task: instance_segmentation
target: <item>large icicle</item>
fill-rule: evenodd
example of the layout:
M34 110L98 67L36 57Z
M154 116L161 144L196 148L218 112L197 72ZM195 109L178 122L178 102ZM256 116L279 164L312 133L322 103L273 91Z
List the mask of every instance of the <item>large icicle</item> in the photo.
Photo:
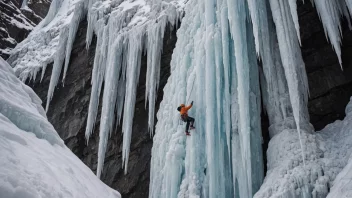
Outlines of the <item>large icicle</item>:
M64 68L63 79L62 81L64 82L66 75L68 67L70 61L71 53L73 45L75 39L79 24L85 15L85 2L81 1L83 2L78 2L75 7L72 20L70 24L69 31L68 39L67 43L65 60L65 64Z
M257 120L260 115L260 111L252 111L252 109L257 109L258 102L253 101L258 95L259 87L254 89L256 79L251 76L255 74L254 73L250 75L250 68L256 65L255 55L251 54L251 40L253 35L246 18L248 10L246 1L242 0L236 1L228 1L229 9L229 18L231 31L234 41L234 48L236 59L236 68L238 80L238 101L239 119L238 136L234 136L239 138L240 148L240 154L233 163L238 163L234 174L239 173L235 177L239 186L239 193L240 197L251 197L256 191L258 189L263 177L263 173L253 176L252 173L255 169L252 165L252 159L259 157L261 159L261 148L255 143L258 143L258 138L261 139L261 134L256 125L261 123ZM254 36L259 34L259 30L255 28ZM244 175L242 175L242 171L246 171ZM262 167L259 162L258 166ZM250 125L254 122L254 126ZM258 17L252 17L255 19ZM239 156L242 159L238 159Z
M113 44L111 49L109 51L108 59L105 78L105 84L103 96L103 104L101 116L99 140L98 159L97 176L100 177L103 168L105 156L106 149L109 136L113 129L113 125L115 120L115 106L117 98L118 90L118 83L121 69L122 49L123 41L124 37L119 37Z
M339 62L342 68L341 49L340 45L341 43L341 37L342 31L340 21L340 17L344 15L343 10L340 3L343 1L337 0L314 0L315 6L322 21L326 35L329 39L334 48L336 53L338 57Z
M61 28L60 37L60 41L58 46L58 50L56 53L54 62L53 69L50 81L49 88L47 96L46 107L46 111L48 111L49 105L53 95L54 91L59 79L63 64L65 59L63 58L65 57L64 55L66 50L68 35L68 28L66 27L62 29Z
M302 125L308 122L307 108L308 92L308 87L307 78L303 61L298 43L297 34L294 34L295 30L295 26L291 14L287 14L290 7L286 1L274 0L270 0L270 3L273 17L276 27L281 57L284 68L285 74L287 80L290 97L290 100L292 105L293 113L301 145L303 163L305 163L304 148L302 142L300 129Z
M123 143L122 152L123 166L125 170L125 173L127 173L129 155L131 138L132 134L132 128L134 113L137 87L139 79L140 68L141 62L141 57L143 48L142 43L143 36L144 31L143 27L140 29L129 33L128 41L128 45L127 62L128 66L126 69L126 89L125 98L124 109L122 130L123 134Z
M148 68L147 66L146 85L146 103L149 98L149 109L148 120L149 130L152 136L154 130L154 126L155 104L157 96L157 93L160 76L160 66L161 52L163 45L163 41L165 29L167 22L167 17L165 16L158 20L155 24L150 25L147 30L147 58L147 62Z
M97 25L97 29L99 30L97 38L97 44L92 75L92 88L89 106L88 116L86 129L85 134L87 141L88 141L93 129L95 122L98 110L99 99L103 80L104 78L106 64L107 54L108 31L109 32L107 27L104 23L104 20L99 20Z
M44 27L50 23L55 17L59 11L62 5L65 0L53 0L51 3L51 5L47 14L45 18L37 27L37 28Z

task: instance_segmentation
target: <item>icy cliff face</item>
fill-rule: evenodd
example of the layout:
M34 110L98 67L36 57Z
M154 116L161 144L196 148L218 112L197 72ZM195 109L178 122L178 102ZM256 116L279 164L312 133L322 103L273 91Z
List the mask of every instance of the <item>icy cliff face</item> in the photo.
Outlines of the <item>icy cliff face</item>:
M47 121L44 110L41 106L41 101L31 88L25 85L17 79L11 67L0 57L0 146L0 191L1 197L15 198L20 197L102 197L116 198L121 197L119 193L111 189L100 181L87 166L86 166L66 147L50 123Z
M243 0L231 1L210 1L193 1L187 4L185 16L178 34L179 39L175 49L171 66L171 75L164 89L165 94L159 111L152 155L150 197L298 197L323 197L327 195L329 186L336 176L329 163L338 160L341 156L328 155L335 150L321 148L322 143L330 144L331 138L313 134L314 130L309 121L307 104L308 98L308 86L305 68L300 49L300 36L296 1L247 1ZM335 32L341 31L340 16L349 16L347 4L343 1L314 1L323 24L327 36L332 43L341 64L340 35ZM271 141L268 151L268 174L261 188L263 180L263 166L261 157L260 101L263 97L264 109L269 116ZM179 116L175 107L182 103L189 103L192 99L196 102L190 114L196 117L196 129L188 139L184 135L184 126L179 126ZM257 64L257 56L261 61L261 68ZM262 91L262 96L259 90L259 77ZM339 162L343 167L347 163Z

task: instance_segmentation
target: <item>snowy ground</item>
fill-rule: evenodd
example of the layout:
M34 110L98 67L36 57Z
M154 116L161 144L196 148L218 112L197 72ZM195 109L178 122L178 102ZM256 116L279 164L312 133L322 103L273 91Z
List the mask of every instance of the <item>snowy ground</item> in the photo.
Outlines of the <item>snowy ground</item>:
M121 196L118 192L108 187L95 176L92 171L77 158L64 144L52 126L47 120L39 98L32 90L17 79L11 67L0 57L0 197L5 198L35 198L40 197L51 198L68 198L73 197L77 198L96 197L116 198Z

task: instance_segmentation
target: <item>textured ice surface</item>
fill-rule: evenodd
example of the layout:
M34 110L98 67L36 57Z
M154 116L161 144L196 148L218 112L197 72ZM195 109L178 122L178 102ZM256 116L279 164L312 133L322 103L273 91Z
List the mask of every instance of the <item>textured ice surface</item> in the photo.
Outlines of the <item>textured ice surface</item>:
M9 198L63 197L67 198L90 197L96 197L119 198L120 194L116 191L110 188L100 181L87 166L82 163L63 143L52 126L47 120L39 98L32 90L17 79L13 72L11 67L0 57L0 163L0 197Z
M46 140L53 145L57 144L63 147L64 143L59 136L53 127L46 119L46 115L41 106L41 101L37 95L27 86L17 79L13 71L5 61L1 57L0 62L0 82L2 83L0 87L0 113L4 116L19 128L19 129L33 133L37 138Z
M336 175L346 163L341 163L340 156L327 154L338 150L333 148L325 149L324 145L341 144L342 142L333 143L330 136L324 136L324 132L316 134L310 124L307 110L308 86L304 63L301 57L299 27L296 0L288 1L272 0L268 1L234 0L197 0L187 3L186 13L178 33L178 39L171 63L171 75L164 89L164 97L157 115L158 119L152 152L150 197L238 197L243 198L254 197L326 197L330 186ZM268 152L268 173L263 185L263 169L261 151L260 104L259 77L263 93L264 109L269 116L271 141ZM184 136L184 126L179 124L179 116L176 109L179 104L188 103L193 100L195 104L189 115L196 117L196 130L191 132L191 137ZM333 16L325 14L325 18L321 18L324 24L332 25L328 18ZM328 164L335 161L340 163L335 170ZM345 3L334 3L340 7L332 9L342 9ZM262 61L262 67L257 67L257 58Z
M254 39L252 29L248 20L245 1L209 1L195 0L187 4L186 14L178 31L178 39L171 63L171 75L164 89L164 97L157 115L158 120L152 153L150 190L149 197L238 197L250 197L258 190L263 179L262 153L261 149L260 110L259 74L256 57ZM191 131L191 136L187 138L184 134L185 126L179 124L179 115L176 109L179 104L184 103L189 104L193 99L194 105L188 114L196 118L196 130Z
M351 197L351 165L352 137L351 101L346 109L347 115L344 120L335 122L326 126L323 130L315 133L309 133L307 129L302 129L302 141L306 148L305 156L306 164L304 167L300 152L300 148L296 129L286 129L271 139L267 153L268 165L268 169L267 176L260 190L254 197L257 198L280 197L284 198L289 197L297 198L306 197L329 197L334 198ZM330 187L332 191L328 194Z

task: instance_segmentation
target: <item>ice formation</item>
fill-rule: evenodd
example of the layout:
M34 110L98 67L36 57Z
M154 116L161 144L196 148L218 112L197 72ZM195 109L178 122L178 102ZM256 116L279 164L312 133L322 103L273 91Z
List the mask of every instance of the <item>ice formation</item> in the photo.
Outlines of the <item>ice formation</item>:
M125 171L127 172L128 160L136 96L142 52L146 50L148 59L146 96L149 103L149 129L153 134L154 124L154 109L160 74L160 61L165 28L173 28L183 15L183 9L185 1L160 1L144 0L128 1L116 0L112 1L92 0L53 0L47 16L36 28L25 41L16 48L8 61L13 65L17 75L24 81L28 79L35 79L37 72L42 70L42 79L48 63L53 62L53 67L46 104L46 112L50 107L50 101L53 97L55 88L58 84L60 75L63 70L63 83L65 78L69 64L72 47L79 24L86 17L88 21L87 42L89 48L94 34L97 36L96 52L92 74L92 88L86 132L86 137L88 141L94 127L97 115L102 85L106 87L103 94L103 104L100 129L100 140L98 156L98 166L97 175L100 176L103 166L108 137L112 130L115 123L119 124L123 115L123 156ZM115 117L115 108L117 113Z
M314 134L307 111L308 85L305 68L300 49L299 25L296 0L288 1L272 0L268 1L236 0L195 0L187 4L181 26L178 32L178 39L171 63L171 75L164 89L164 97L157 115L158 119L152 152L151 176L149 197L237 197L241 198L254 197L258 198L269 197L325 197L337 173L347 163L343 156L337 154L341 148L351 150L347 142L332 141L333 129ZM333 34L336 30L340 31L339 18L346 15L347 7L344 1L316 1L325 30L340 60L340 35ZM264 109L269 116L271 141L268 150L268 173L264 181L262 160L260 118L262 97ZM188 139L184 135L184 127L178 123L179 116L175 108L182 103L188 103L188 97L196 103L190 112L196 119L196 128ZM336 10L336 15L326 14ZM333 148L337 145L342 145L338 150ZM259 90L259 77L262 92ZM323 144L331 146L328 150ZM256 59L260 60L259 67Z
M322 130L315 133L303 133L302 138L307 152L305 153L307 165L303 166L301 157L299 153L300 147L298 138L295 127L283 129L281 133L273 137L269 144L268 152L268 170L266 178L258 193L254 196L255 198L280 197L335 197L351 197L351 185L351 156L352 127L351 112L352 100L346 108L346 116L344 120L339 120L327 126ZM331 193L328 192L331 187Z
M81 197L98 197L117 198L121 197L118 192L108 187L96 177L92 171L65 146L51 124L47 120L39 98L30 88L17 79L11 67L0 57L0 196L5 198L56 197L64 197L68 198Z
M178 39L171 63L171 75L164 89L164 98L157 114L158 120L152 153L150 191L149 197L252 197L289 196L293 197L326 196L327 186L337 175L325 176L327 166L324 161L334 157L322 158L322 154L327 154L320 144L331 140L323 134L314 134L307 111L308 87L305 66L301 56L299 26L296 0L278 0L261 1L249 0L124 0L54 0L46 18L14 51L8 61L12 64L18 76L23 80L35 78L37 72L42 70L42 78L47 64L54 62L48 94L47 111L62 70L65 78L74 39L80 21L87 17L88 25L86 44L90 47L93 35L98 36L92 76L92 89L86 133L87 141L92 133L97 115L101 88L104 83L97 176L101 175L108 138L115 124L119 124L122 117L123 141L122 154L126 172L127 168L137 88L143 50L147 51L146 99L149 103L149 130L153 134L154 118L154 108L160 73L160 56L165 28L174 26L182 17L184 8L186 13L177 34ZM342 0L314 0L314 4L322 21L326 35L334 48L341 64L341 32L340 17L347 17L352 9L351 2ZM271 142L268 152L268 175L264 181L260 124L261 105L269 117ZM175 108L182 103L188 103L193 100L196 104L189 113L195 116L197 128L189 139L184 136L184 127L179 125L179 117Z

